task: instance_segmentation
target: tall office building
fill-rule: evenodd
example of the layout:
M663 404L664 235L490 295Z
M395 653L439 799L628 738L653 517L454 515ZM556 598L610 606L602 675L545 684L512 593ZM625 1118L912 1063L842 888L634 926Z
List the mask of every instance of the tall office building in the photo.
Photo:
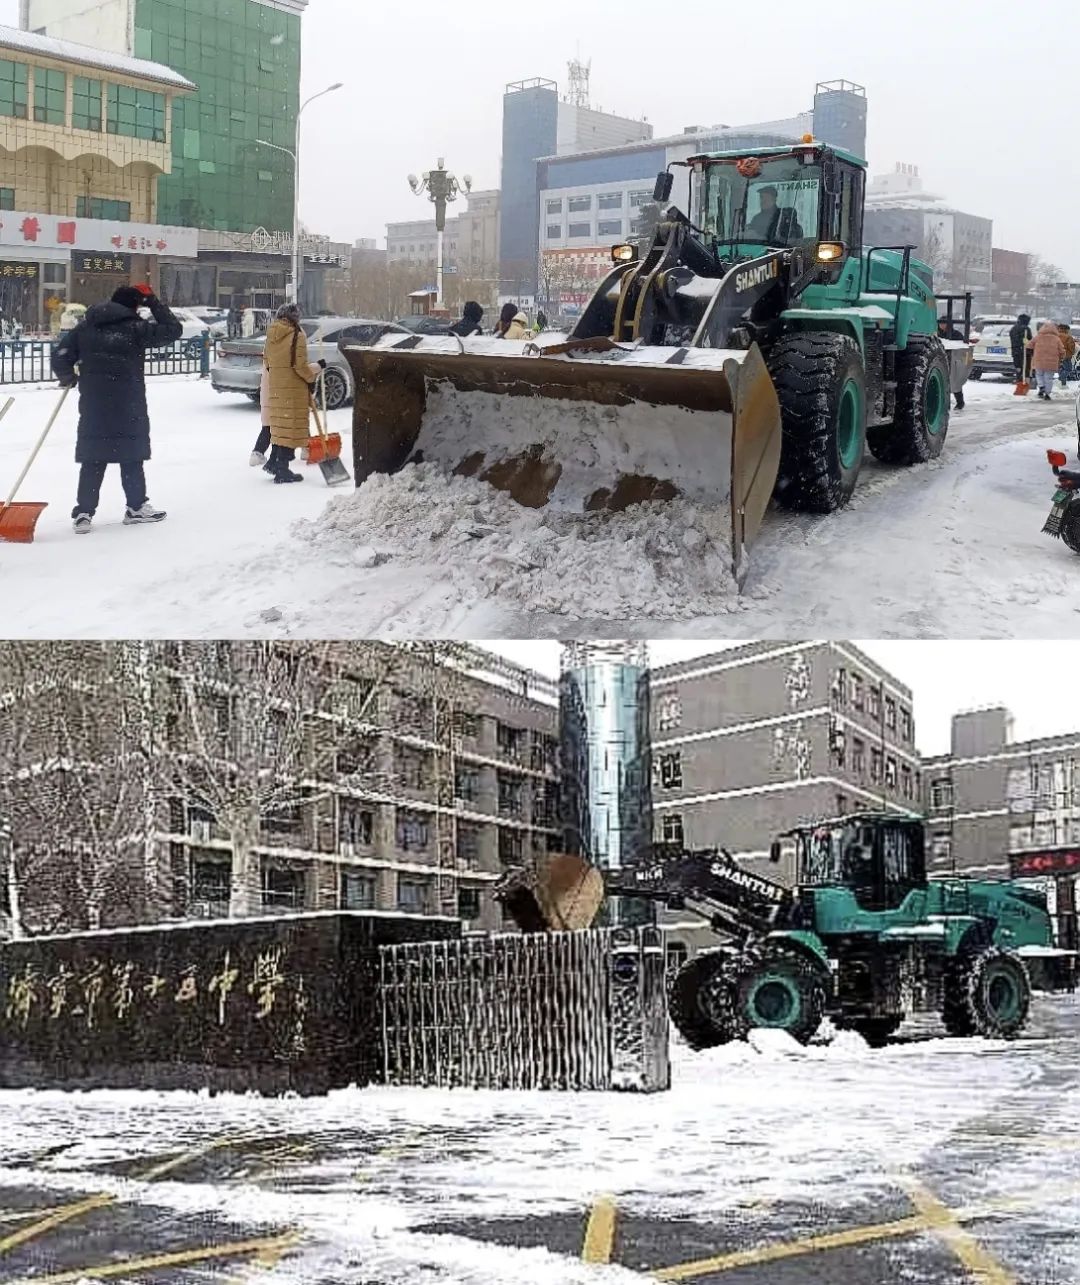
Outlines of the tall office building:
M865 87L845 80L818 83L815 91L813 115L815 136L845 149L861 159L866 159L867 100Z

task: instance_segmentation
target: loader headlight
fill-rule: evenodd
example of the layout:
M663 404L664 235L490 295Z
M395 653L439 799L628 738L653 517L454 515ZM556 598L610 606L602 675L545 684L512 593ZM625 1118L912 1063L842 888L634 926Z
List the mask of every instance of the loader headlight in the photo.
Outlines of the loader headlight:
M620 244L612 247L611 255L613 263L617 264L622 263L633 262L637 257L637 247L630 244Z
M845 253L845 247L843 243L837 242L820 242L817 247L816 258L819 263L834 263L843 258Z

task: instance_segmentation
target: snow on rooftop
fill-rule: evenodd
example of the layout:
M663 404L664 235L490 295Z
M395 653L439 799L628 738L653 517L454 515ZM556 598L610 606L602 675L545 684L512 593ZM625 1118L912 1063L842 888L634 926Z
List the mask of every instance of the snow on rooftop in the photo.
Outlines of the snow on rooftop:
M67 40L41 35L7 26L0 26L0 48L82 64L99 69L154 81L185 90L196 90L195 84L163 64L120 54Z

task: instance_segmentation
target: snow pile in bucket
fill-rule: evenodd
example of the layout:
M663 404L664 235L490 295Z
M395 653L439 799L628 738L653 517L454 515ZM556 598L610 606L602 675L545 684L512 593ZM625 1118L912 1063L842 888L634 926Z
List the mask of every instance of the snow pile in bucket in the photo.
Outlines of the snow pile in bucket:
M550 509L528 510L484 482L446 475L434 465L416 465L393 475L375 475L350 495L333 499L318 520L297 524L296 533L331 556L347 557L356 565L371 567L381 562L430 567L432 576L450 582L463 601L492 600L574 618L621 619L640 617L682 619L737 609L736 589L729 564L730 514L726 508L707 509L684 500L635 506L623 513L570 514Z

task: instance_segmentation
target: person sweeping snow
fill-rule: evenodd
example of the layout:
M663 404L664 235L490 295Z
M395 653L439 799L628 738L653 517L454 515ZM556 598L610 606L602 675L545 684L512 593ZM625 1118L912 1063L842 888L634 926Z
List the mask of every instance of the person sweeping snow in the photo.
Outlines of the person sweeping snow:
M1040 328L1034 339L1029 344L1032 351L1032 362L1040 399L1050 400L1055 380L1058 376L1065 354L1065 349L1056 325L1053 321L1047 321Z
M325 363L313 364L308 361L307 339L300 324L300 313L296 304L286 304L279 309L275 320L268 329L264 352L265 365L268 372L269 410L263 409L264 420L269 423L272 447L268 468L277 484L300 482L303 476L289 469L297 449L307 446L310 435L310 398L321 368L325 368Z
M77 501L71 515L76 534L88 534L99 503L101 486L109 463L118 463L127 505L123 520L125 525L161 522L167 514L152 507L147 496L144 463L151 458L150 427L145 384L145 355L148 348L168 346L182 339L183 327L168 308L146 287L120 286L109 301L89 307L83 320L63 336L52 353L52 368L62 388L80 388L80 409L75 460L80 466ZM146 321L139 314L140 307L148 307L154 320Z

